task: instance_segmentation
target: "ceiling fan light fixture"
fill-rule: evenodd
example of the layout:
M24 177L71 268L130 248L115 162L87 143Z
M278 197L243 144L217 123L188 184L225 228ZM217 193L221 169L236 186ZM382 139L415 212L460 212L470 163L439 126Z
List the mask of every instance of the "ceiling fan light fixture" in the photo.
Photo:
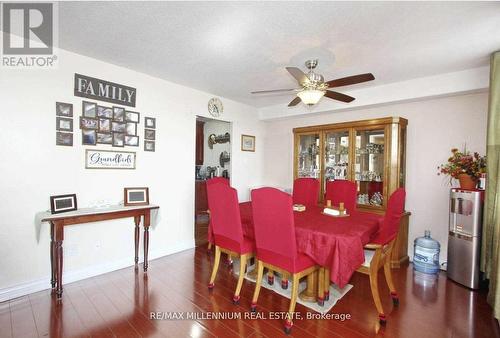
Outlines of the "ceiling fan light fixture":
M325 91L314 89L306 89L297 93L297 95L305 105L313 105L319 102L320 99L324 96L325 92Z

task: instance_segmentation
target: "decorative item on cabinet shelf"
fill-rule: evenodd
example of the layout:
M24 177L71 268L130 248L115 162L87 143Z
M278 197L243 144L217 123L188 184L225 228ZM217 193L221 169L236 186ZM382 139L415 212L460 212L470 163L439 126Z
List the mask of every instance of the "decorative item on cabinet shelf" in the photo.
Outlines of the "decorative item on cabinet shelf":
M225 143L230 142L230 135L227 131L225 134L217 135L217 136L214 134L210 134L208 138L208 144L210 149L213 149L213 145L216 144L221 144Z
M438 167L438 175L443 174L450 177L450 185L453 178L458 179L462 189L469 189L467 190L475 189L478 181L482 173L484 173L486 169L486 156L481 156L476 151L472 156L465 146L464 149L461 153L457 148L451 148L452 156L448 158L447 163L443 164Z
M220 166L224 168L225 164L225 163L230 162L230 154L226 151L221 152L221 153L219 158Z
M149 189L146 187L131 187L127 188L124 188L124 206L133 206L148 205L149 203Z
M51 214L55 214L65 212L77 210L77 201L76 194L65 194L67 195L62 195L50 196L50 200Z

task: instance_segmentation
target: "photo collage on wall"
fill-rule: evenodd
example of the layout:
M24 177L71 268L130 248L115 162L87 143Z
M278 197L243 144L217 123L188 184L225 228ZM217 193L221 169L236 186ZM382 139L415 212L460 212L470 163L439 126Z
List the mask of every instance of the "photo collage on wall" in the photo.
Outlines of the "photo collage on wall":
M69 103L56 102L56 145L65 146L73 146L73 105Z
M140 122L140 113L126 110L125 108L116 106L110 107L101 106L96 103L87 101L82 101L82 115L80 118L80 128L82 131L82 145L88 145L107 144L116 147L132 146L139 147L139 137L137 133L138 129L137 126Z
M156 119L151 117L145 117L144 141L144 150L147 151L151 152L155 152L156 129Z

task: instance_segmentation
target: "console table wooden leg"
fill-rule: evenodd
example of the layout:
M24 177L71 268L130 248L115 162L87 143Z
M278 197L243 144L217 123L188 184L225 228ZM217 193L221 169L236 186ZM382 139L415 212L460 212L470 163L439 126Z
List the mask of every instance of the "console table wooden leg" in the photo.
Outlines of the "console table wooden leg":
M50 234L51 238L50 249L50 253L51 273L51 287L53 290L56 286L56 254L55 237L55 232L54 225L51 221L50 224Z
M55 242L56 264L56 295L59 300L62 296L63 289L62 284L63 260L63 250L64 228L64 224L61 222L54 222L55 232Z
M144 272L147 272L148 264L148 257L149 237L150 216L150 210L147 210L145 214L144 215L144 267L143 265Z
M134 261L136 266L137 265L139 260L138 254L139 252L139 245L140 227L140 222L141 216L134 216L135 226L135 256Z
M57 270L56 274L57 286L56 292L57 296L57 298L61 298L63 290L62 285L62 281L63 259L63 255L62 240L58 240L57 242L56 240L56 250Z

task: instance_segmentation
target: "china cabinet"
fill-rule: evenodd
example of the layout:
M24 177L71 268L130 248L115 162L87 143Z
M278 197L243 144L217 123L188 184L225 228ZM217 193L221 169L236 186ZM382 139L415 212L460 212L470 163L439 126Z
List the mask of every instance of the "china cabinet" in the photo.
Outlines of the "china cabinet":
M294 128L294 178L307 177L317 178L321 183L319 201L323 202L327 180L349 180L355 182L357 186L357 210L379 213L383 213L386 208L388 198L397 188L405 186L405 153L407 120L399 117L388 117L376 119ZM401 229L399 233L406 237L400 247L401 254L396 250L402 261L408 258L406 254L408 217L404 217L402 221L402 228L406 222L406 229Z

